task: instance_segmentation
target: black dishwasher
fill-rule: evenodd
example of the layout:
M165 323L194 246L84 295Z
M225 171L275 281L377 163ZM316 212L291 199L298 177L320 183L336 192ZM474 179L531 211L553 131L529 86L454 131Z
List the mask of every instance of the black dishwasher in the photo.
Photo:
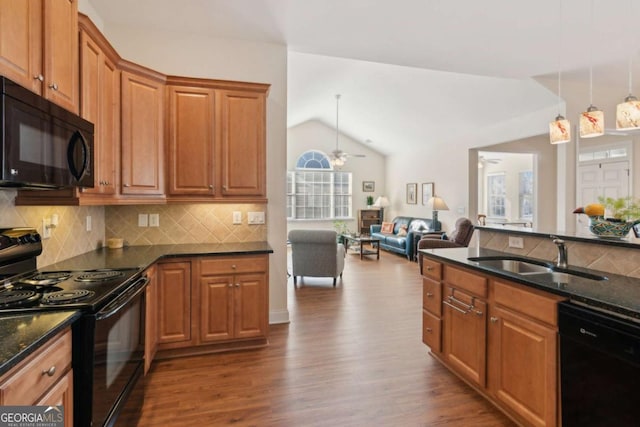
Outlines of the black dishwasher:
M640 425L640 323L616 316L604 313L569 302L559 303L559 324L560 342L562 422L563 427L614 426L619 427Z

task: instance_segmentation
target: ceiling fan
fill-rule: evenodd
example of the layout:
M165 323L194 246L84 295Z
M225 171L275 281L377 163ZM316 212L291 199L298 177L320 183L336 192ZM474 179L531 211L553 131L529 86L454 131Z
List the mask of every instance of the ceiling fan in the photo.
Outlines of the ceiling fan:
M346 161L348 157L367 157L362 154L350 154L345 152L339 148L339 102L341 95L336 93L336 147L330 154L330 158L331 164L335 167L339 167L343 166Z

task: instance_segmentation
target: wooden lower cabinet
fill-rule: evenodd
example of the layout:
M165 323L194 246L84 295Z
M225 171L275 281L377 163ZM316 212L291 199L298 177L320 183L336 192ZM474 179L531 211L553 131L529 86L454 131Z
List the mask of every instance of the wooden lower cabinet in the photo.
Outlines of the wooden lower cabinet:
M265 345L268 332L268 255L236 255L232 256L210 256L196 257L185 260L158 263L158 351L181 349L202 352L209 346L212 350L222 348L222 345Z
M191 303L192 299L191 292L191 261L174 261L158 263L157 281L158 321L158 349L183 347L192 345L191 320L192 314Z
M73 426L73 372L71 363L72 359L72 334L70 329L66 329L53 338L37 351L29 356L0 378L0 406L29 405L64 405L64 426Z
M144 373L147 374L157 351L158 345L158 297L157 266L154 265L146 270L145 274L149 280L145 292L145 354Z
M523 426L551 427L560 425L558 345L557 316L557 304L565 298L495 277L485 273L437 262L431 259L426 262L433 268L423 271L423 341L429 346L434 356L517 422ZM436 289L433 272L442 270L442 316L441 321L433 312L436 306L432 300ZM437 341L441 333L442 351L438 350Z

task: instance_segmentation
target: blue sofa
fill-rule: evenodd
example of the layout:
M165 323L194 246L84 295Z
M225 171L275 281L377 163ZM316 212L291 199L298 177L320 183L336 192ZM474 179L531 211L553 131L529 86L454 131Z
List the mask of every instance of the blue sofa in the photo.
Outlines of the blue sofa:
M414 252L413 237L416 232L435 231L434 223L432 219L418 218L399 216L393 219L394 228L393 233L389 234L380 232L381 228L380 224L370 225L370 235L374 238L379 239L381 248L389 251L405 255L409 260L413 260ZM407 226L407 234L403 236L398 236L398 233L403 226ZM440 227L440 223L438 223L438 230Z

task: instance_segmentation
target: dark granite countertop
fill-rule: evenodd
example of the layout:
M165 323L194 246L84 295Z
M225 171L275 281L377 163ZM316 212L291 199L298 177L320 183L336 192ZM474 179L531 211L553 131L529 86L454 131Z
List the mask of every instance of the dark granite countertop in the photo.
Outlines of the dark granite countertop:
M243 242L241 243L216 243L128 246L118 249L101 248L40 268L42 270L56 271L65 270L78 270L124 268L137 268L141 270L145 269L157 261L164 258L191 256L209 256L265 254L274 252L267 242Z
M50 311L37 313L0 316L0 366L0 376L5 373L28 355L32 353L63 329L73 323L80 315L80 311Z
M608 280L597 281L574 276L569 277L568 283L557 283L542 279L533 275L521 275L496 268L481 266L478 262L468 261L469 257L499 256L510 257L517 257L517 255L481 248L448 248L446 249L428 249L419 250L427 257L441 261L446 261L486 273L490 273L500 277L532 287L567 297L571 300L587 304L594 307L634 318L640 319L640 279L577 267L569 266L570 270L599 275L606 276ZM550 262L545 260L537 260L546 263Z

